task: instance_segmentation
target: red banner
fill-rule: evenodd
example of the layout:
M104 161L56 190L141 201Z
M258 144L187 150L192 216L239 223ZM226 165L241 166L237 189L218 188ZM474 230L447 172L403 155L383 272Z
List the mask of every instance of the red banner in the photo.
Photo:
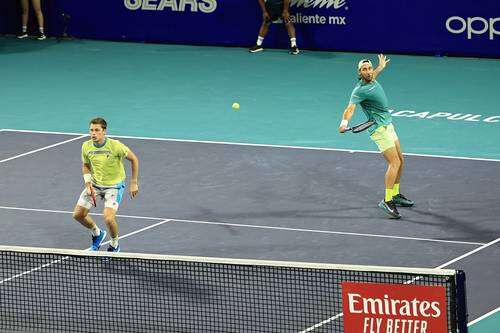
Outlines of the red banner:
M349 333L447 333L447 312L445 288L441 286L422 286L398 284L385 284L342 282L343 311L344 315L344 332Z

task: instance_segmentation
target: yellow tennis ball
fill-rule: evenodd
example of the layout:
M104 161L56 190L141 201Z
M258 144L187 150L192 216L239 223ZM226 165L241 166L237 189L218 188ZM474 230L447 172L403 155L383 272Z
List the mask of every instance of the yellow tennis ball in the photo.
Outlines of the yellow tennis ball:
M238 110L240 107L239 103L236 103L236 102L232 104L232 108L235 110Z

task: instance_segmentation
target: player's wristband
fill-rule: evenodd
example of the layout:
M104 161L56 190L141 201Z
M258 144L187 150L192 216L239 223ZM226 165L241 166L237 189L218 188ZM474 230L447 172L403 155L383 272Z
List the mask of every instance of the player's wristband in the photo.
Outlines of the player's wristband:
M83 174L84 183L86 183L91 182L92 178L91 174L89 173L85 173L87 174Z
M341 127L347 127L348 123L348 121L344 119L343 119L340 124Z

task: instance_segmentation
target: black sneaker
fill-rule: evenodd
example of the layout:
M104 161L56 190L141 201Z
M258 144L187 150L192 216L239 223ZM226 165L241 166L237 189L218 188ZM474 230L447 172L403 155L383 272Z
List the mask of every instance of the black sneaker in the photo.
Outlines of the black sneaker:
M399 219L402 217L401 216L398 211L394 202L392 201L385 201L383 200L377 205L381 208L390 216L394 219Z
M121 251L119 244L116 248L110 245L109 244L107 251L107 252L111 252L116 253L120 252L120 249Z
M29 37L28 33L26 32L22 32L16 36L18 37L16 38L20 39L24 39Z
M39 32L37 36L37 40L45 40L46 38L45 34L40 32Z
M300 52L297 46L293 46L292 48L291 46L289 53L293 55L298 55Z
M251 53L255 53L263 51L265 49L261 46L263 45L258 45L256 44L250 48L249 51Z
M410 207L414 206L414 201L407 199L404 195L400 194L398 194L392 198L392 201L397 205L404 207Z

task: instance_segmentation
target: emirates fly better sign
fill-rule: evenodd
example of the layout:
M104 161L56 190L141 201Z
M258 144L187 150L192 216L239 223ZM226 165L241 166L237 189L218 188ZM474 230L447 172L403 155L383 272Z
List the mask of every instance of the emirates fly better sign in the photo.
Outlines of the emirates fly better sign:
M441 286L424 286L397 284L385 284L342 282L343 311L344 315L344 332L349 333L447 333L447 321L446 290Z

